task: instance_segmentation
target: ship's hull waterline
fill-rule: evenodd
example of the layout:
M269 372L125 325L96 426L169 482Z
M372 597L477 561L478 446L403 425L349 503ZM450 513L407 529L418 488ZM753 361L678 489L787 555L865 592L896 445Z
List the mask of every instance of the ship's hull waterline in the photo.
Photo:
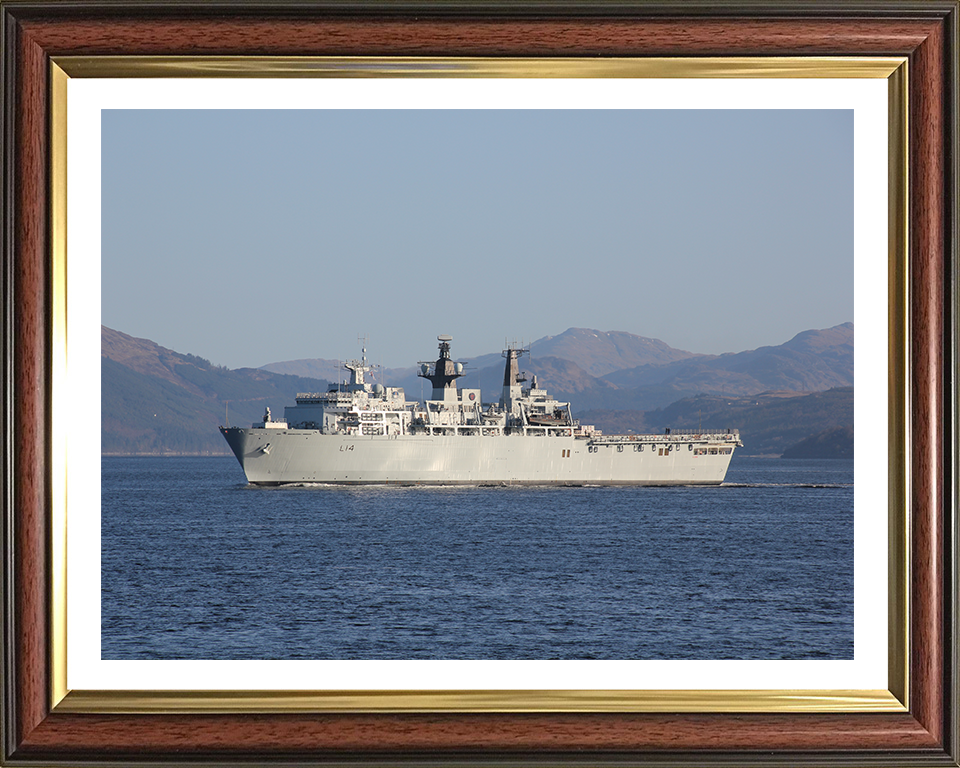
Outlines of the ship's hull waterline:
M495 485L719 485L723 480L738 440L734 435L720 434L661 436L644 435L633 438L589 438L570 436L516 434L512 435L324 435L321 430L225 427L221 430L251 484L264 485L300 484Z

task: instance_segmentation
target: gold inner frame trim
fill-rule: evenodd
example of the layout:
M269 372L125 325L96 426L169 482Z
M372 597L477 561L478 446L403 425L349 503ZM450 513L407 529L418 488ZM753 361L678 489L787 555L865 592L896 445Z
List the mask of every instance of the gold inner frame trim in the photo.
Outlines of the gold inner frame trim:
M911 537L911 516L908 502L909 482L907 439L910 433L909 384L909 330L908 326L909 270L908 184L909 180L908 115L909 70L905 64L888 77L888 310L889 314L888 383L888 631L888 683L890 691L909 709L910 613L909 609L911 570L909 557Z
M909 634L909 519L906 501L909 479L907 464L907 330L908 267L907 140L908 62L904 57L747 57L680 59L555 59L404 57L187 57L85 56L52 58L50 76L50 206L52 309L51 467L52 475L50 620L51 624L51 707L57 712L84 713L401 712L710 712L726 713L901 712L907 711ZM241 691L69 690L67 683L67 558L66 365L67 90L69 78L191 78L350 77L600 78L867 78L888 80L889 212L889 419L888 690L594 690Z
M159 713L242 713L247 712L308 713L492 712L537 713L584 712L756 713L763 712L904 712L903 706L889 691L875 690L792 691L722 690L596 690L382 691L215 691L72 691L56 708L56 712L114 714Z
M50 368L52 380L51 395L51 517L50 536L51 574L49 611L53 639L50 656L53 703L67 695L66 677L67 673L66 644L67 604L67 432L63 419L68 411L67 364L67 283L66 238L67 216L66 204L67 186L67 74L54 64L50 72L51 167L49 180L51 261L51 323L52 331Z
M67 56L53 59L70 77L99 78L273 78L277 77L338 78L449 78L832 78L886 78L906 63L904 57L843 57L611 58L538 58L352 57L281 57Z

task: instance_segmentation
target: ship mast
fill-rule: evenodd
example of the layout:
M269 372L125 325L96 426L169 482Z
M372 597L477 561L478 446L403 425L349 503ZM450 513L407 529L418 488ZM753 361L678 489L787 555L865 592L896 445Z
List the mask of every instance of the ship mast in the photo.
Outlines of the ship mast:
M450 342L453 336L442 334L437 337L439 343L439 358L434 362L421 362L418 376L430 381L433 386L432 400L457 402L457 394L456 379L463 375L463 364L452 360L450 356Z
M529 349L519 345L515 342L507 344L507 348L503 350L502 355L506 360L504 372L502 395L499 404L512 414L517 410L522 394L521 384L527 379L519 371L518 359L521 355L529 353Z
M367 353L366 344L368 337L357 338L362 344L362 356L361 360L353 360L344 362L343 367L351 372L351 378L346 391L362 391L367 389L367 385L365 381L364 374L373 368L367 364L366 351Z

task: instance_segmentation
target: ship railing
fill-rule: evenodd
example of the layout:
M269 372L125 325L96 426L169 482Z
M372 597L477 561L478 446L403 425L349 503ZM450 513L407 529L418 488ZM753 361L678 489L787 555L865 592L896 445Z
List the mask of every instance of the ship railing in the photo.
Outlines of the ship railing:
M331 401L342 402L351 402L353 398L352 393L342 392L331 392L315 393L306 392L302 393L297 393L296 398L297 401L305 400L331 402Z
M661 437L668 437L676 435L709 435L713 436L718 434L739 436L739 429L715 429L709 428L687 429L675 429L671 428L669 432L656 436Z
M713 442L739 442L739 430L719 430L704 429L700 430L671 430L670 434L603 435L583 435L594 443L613 444L645 443L664 444L702 440Z

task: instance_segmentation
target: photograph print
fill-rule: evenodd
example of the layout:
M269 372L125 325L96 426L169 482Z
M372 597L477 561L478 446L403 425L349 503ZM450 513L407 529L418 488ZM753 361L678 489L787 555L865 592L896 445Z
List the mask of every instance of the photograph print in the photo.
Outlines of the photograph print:
M101 118L101 653L104 660L198 659L481 660L851 660L854 652L853 558L854 111L833 109L471 109L204 110L104 109Z

